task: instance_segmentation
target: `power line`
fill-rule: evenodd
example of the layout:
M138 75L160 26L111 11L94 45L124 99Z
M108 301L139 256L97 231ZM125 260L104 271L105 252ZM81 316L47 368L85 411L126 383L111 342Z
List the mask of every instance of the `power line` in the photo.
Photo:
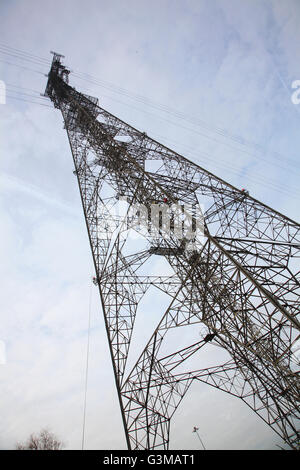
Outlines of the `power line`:
M98 79L88 74L74 71L73 76L97 86L108 89L108 90L121 95L168 114L179 119L186 121L198 127L202 127L210 132L212 132L235 142L244 147L255 149L261 153L265 151L263 147L238 135L233 134L222 128L210 125L198 118L192 117L168 107L160 103L155 103L148 98L129 91L124 88L116 86L110 82ZM23 60L27 56L34 60L43 61L43 64L51 64L48 60L20 50L6 45L5 48L13 50L17 54L22 54ZM276 152L268 152L277 159L282 161L284 158L285 164L298 165L297 161L285 157ZM235 149L237 148L231 145L223 142L210 136L200 133L204 137L212 140ZM243 148L238 150L248 154L252 157L261 159L262 157L249 152ZM191 132L196 132L194 129L188 128L180 126ZM276 165L282 169L287 169L283 166L278 164ZM171 124L179 126L176 122Z
M53 110L53 107L46 104L41 103L32 101L32 100L25 99L18 97L7 95L10 99L18 100L19 101L23 101L29 103L38 105L50 108Z
M190 128L169 120L160 116L159 119L163 120L173 125L181 128L190 132L200 135L205 138L214 141L215 143L224 145L234 150L245 153L254 158L265 161L266 163L270 163L270 161L260 155L257 155L245 149L237 147L229 143L220 140L216 138L194 129ZM269 152L270 155L274 155L278 159L286 161L284 166L274 161L271 163L284 170L287 170L286 165L287 164L293 165L294 167L300 164L295 161L288 158L285 158L281 155L273 152ZM136 109L143 113L148 114L154 116L156 115L144 109L137 108L123 102L117 100L111 97L105 96L114 101L124 104L124 105L132 107L132 109ZM130 98L126 93L114 91L117 93ZM104 88L111 89L104 85L97 85ZM170 115L172 113L165 111ZM141 102L144 104L148 104L149 103ZM246 146L245 142L242 145ZM258 144L255 144L258 149ZM153 107L155 106L149 105Z
M16 88L18 89L30 91L39 95L40 97L41 95L42 94L38 91L31 88L23 87L21 86L8 83L5 83L7 89L8 88ZM43 97L43 98L48 100L48 98L47 97Z
M202 151L197 153L190 147L175 140L156 134L164 139L164 141L179 144L181 148L188 149L189 153L197 157L197 159L201 161L199 157L204 156L204 161L202 158L202 162L207 162L207 159L214 163L217 168L222 168L236 175L241 176L240 171L230 166L224 162L218 162L215 157L207 153ZM275 183L268 181L260 175L256 173L255 177L247 176L247 179L251 180L256 183L261 183L265 186L267 186L283 194L294 196L295 195L300 196L296 191L292 191L289 189L283 188ZM44 100L48 99L45 97L39 97L23 92L18 92L14 90L10 90L10 94L11 93L19 94L31 97L35 99ZM35 93L39 94L38 91L15 85L9 84L8 86L32 91ZM146 113L149 114L147 111L140 110L118 100L113 100L117 102ZM38 104L38 103L28 100L28 102L32 102L34 104ZM25 101L24 99L20 101Z
M42 75L44 75L46 74L41 71L40 71L27 67L23 65L9 62L2 59L0 59L0 62L5 63L9 65L15 66L31 71L38 73Z
M73 75L78 78L99 86L106 88L111 91L118 93L128 98L133 99L141 103L146 104L170 115L176 115L181 119L190 120L191 118L186 118L184 114L172 110L163 105L151 103L151 100L140 95L133 94L120 87L116 87L109 82L102 81L102 83L95 80L91 75L87 74L74 73ZM190 128L169 120L161 116L158 116L144 109L141 109L108 96L105 97L131 108L165 121L172 125L179 127L190 132L196 133L219 144L225 145L235 150L241 151L259 160L269 164L269 160L251 153L244 149L240 149L230 144ZM283 193L293 195L297 193L267 181L259 175L254 178L260 180L263 184ZM29 60L25 57L28 55L34 59L29 61L34 63L37 57L36 63L41 64L37 61L43 61L48 65L51 63L47 60L29 53L5 46L5 48L13 49L12 50L17 53L11 55L23 54L24 57L19 57L25 60ZM219 162L226 170L237 174L237 170L228 165L224 162ZM44 75L42 72L29 68L19 64L9 63L0 59L3 62L30 70ZM224 133L225 131L219 128L215 128L214 131L218 134L227 137ZM220 166L215 158L206 154L205 158L213 159L214 164L218 167ZM273 162L276 166L282 170L288 171L287 167ZM231 135L231 137L240 142L242 138ZM204 124L208 130L209 127L204 122ZM40 93L34 90L30 90L36 93ZM197 157L202 154L197 153ZM84 78L84 76L89 77L91 78ZM249 175L247 178L252 179ZM0 49L4 46L0 45ZM185 145L179 144L183 147ZM16 87L16 85L10 85ZM200 122L198 119L196 122Z
M172 139L167 138L161 135L154 132L153 135L163 139L164 142L169 142L173 144L175 143L184 149L187 149L190 155L195 157L203 163L207 163L207 159L208 160L215 165L214 166L220 169L225 169L226 171L231 173L242 178L241 171L231 165L225 163L227 162L218 161L214 156L209 154L202 151L199 152L186 145ZM300 193L296 190L292 190L282 187L282 186L264 178L261 174L256 173L253 177L250 175L246 175L244 178L255 183L263 184L263 185L283 194L291 196L300 196Z
M35 98L36 99L43 100L41 101L46 101L47 99L47 98L40 96L36 96L31 93L31 94L24 92L12 90L9 89L8 91L11 93L14 93L18 95L23 95Z
M283 194L295 196L294 195L300 196L300 194L295 191L291 191L287 188L283 189L282 186L269 182L260 175L255 175L255 179L247 176L250 180L252 179L255 183L260 182L269 187ZM137 108L133 106L116 99L103 95L102 95L114 101L131 108L165 121L174 124L170 121L164 118L156 116L152 113L143 109ZM220 162L221 164L226 170L241 176L239 171L232 168L232 166L226 165L226 162ZM218 168L220 165L215 157L206 153L202 151L205 156L205 163L208 157ZM193 154L198 158L201 154L201 151ZM172 141L171 139L166 139L163 135L164 141ZM283 170L288 171L288 169L284 167L279 167ZM185 144L180 143L181 146L187 148ZM266 159L262 160L266 163L269 163ZM173 142L179 143L174 141L174 139ZM155 135L155 133L152 134Z
M24 60L28 62L30 62L34 64L41 65L49 65L45 63L45 64L35 60L31 60L30 58L20 56L16 54L13 54L13 53L1 50L1 46L0 48L0 54L8 55L12 57L14 57L20 60ZM51 63L48 64L51 65Z
M29 53L25 51L20 50L4 44L2 43L0 43L0 47L5 50L9 50L14 51L14 52L20 54L18 55L22 55L37 59L42 62L49 64L51 64L51 60L46 59L36 55Z
M147 98L132 94L125 90L125 89L113 87L109 82L104 82L102 83L98 81L85 78L79 74L73 72L73 76L86 81L97 86L104 88L142 103L185 121L189 122L196 126L202 127L219 135L234 141L242 146L250 148L254 148L260 152L265 151L263 147L240 136L232 134L225 130L220 128L211 126L195 117L192 118L184 114L162 105L153 103ZM278 159L282 160L283 156L276 152L268 152ZM285 158L285 162L288 162L292 165L296 165L299 163L294 160ZM245 150L239 149L239 150L257 158L261 158L250 153ZM194 129L184 127L192 132L196 132ZM211 139L213 138L202 133L207 138ZM217 142L224 144L223 142L218 140Z

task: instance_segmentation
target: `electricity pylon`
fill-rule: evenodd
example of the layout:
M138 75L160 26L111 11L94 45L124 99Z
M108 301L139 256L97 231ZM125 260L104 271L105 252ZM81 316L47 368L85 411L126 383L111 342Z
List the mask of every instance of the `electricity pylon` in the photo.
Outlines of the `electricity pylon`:
M54 53L45 93L62 114L74 161L96 273L94 280L99 289L116 385L128 449L167 449L169 445L170 420L192 383L200 381L240 398L268 424L292 449L298 446L299 391L297 375L299 371L296 350L299 344L299 276L298 267L300 228L299 224L250 196L247 191L236 188L119 119L100 107L97 99L79 92L69 85L69 71L62 63L62 55ZM132 368L128 370L128 359L140 303L148 290L155 289L169 301L147 343ZM227 358L219 363L213 351L209 356L214 363L206 366L202 359L217 346L221 347ZM157 272L153 260L167 261L173 273ZM182 331L182 342L174 341L169 333ZM126 211L120 214L120 199ZM139 240L132 240L132 233L138 234ZM203 214L198 209L203 206L207 208ZM193 339L187 339L187 327Z

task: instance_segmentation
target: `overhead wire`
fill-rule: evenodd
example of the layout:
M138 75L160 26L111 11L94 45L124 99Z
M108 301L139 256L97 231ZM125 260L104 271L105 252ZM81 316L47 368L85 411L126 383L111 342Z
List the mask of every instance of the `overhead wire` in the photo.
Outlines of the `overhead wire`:
M91 316L92 296L92 285L91 283L89 302L88 328L87 343L86 361L85 370L84 398L83 414L82 437L82 450L84 449L85 439L86 417L87 394L88 376L90 345ZM52 108L52 106L44 103L38 102L20 97L19 95L30 97L44 101L47 98L40 96L36 96L32 93L38 94L40 93L35 90L11 84L6 84L8 89L10 98L22 101L29 102L33 104L37 104L41 106ZM17 95L18 96L11 96L11 92ZM26 90L26 92L20 91L18 90ZM31 93L27 93L27 91L31 91ZM13 88L13 90L10 89Z
M260 145L235 134L233 134L222 128L216 126L212 126L203 121L198 118L192 117L159 103L155 103L150 99L138 94L130 92L124 88L115 85L107 81L97 79L90 74L74 71L73 76L97 86L108 89L113 92L147 105L156 109L162 111L179 119L184 120L196 126L200 126L209 131L231 140L243 146L254 148L260 152L265 151L265 149ZM35 60L40 64L49 66L51 62L48 60L32 54L19 50L15 48L11 48L0 43L0 49L4 47L7 54L9 54L9 50L13 50L15 58L20 54L21 59L26 60L26 55L31 59L29 59L33 64ZM285 163L295 166L299 162L285 157L284 159ZM276 152L268 152L277 159L282 161L283 156ZM256 158L260 158L260 157L243 149L239 149L239 151L243 151ZM216 139L201 133L202 136L215 141ZM192 132L196 132L195 130L188 128ZM224 142L217 141L219 143L224 144ZM284 168L281 164L279 168ZM178 125L177 123L173 123L174 125Z
M40 104L47 107L52 108L53 108L51 105L47 104L49 99L45 98L47 97L41 96L39 92L30 88L23 87L16 85L10 84L6 84L6 96L11 99L16 99L22 101L30 102L34 104ZM26 97L32 98L35 100L39 100L38 102L36 101L30 100ZM32 93L27 93L27 91L29 91ZM25 100L23 97L24 95L26 98ZM19 91L21 90L27 90L25 91Z
M25 102L42 106L49 108L51 108L53 111L53 106L48 105L43 103L32 101L34 100L25 99L18 97L8 95L9 98L14 100L21 101Z
M116 87L109 82L95 80L91 75L74 72L73 75L94 85L99 86L132 99L134 99L140 103L149 105L167 113L176 115L181 119L189 119L185 115L163 105L151 103L151 100L140 95L128 92L128 90L120 87ZM242 151L268 164L271 162L268 160L253 154L244 149L240 149L229 144L195 130L159 116L158 118L163 120L173 125L180 127L185 130L198 134L219 144L225 145L235 150ZM27 56L31 58L30 62L41 64L49 66L51 62L41 57L13 48L10 48L0 43L0 54L1 50L4 46L6 51L12 50L15 56L19 55L25 61ZM236 136L216 127L214 130L217 134L222 135L226 137L230 136L232 140L236 139L236 142L245 144L246 140L238 136ZM137 108L127 103L121 102L109 96L105 96L108 98L130 107L151 115L157 118L157 116L150 112L143 109ZM16 65L39 73L43 73L18 64L9 64L12 65ZM272 162L274 164L283 170L287 170L286 166L278 165L278 163ZM274 183L269 183L269 186L280 190L279 186L274 185ZM288 159L289 163L295 165L294 161ZM292 192L286 189L285 193L293 194ZM201 122L205 125L204 121L199 121L197 122ZM256 144L253 144L257 147L260 147ZM263 183L267 184L265 179ZM234 170L230 167L231 172ZM217 165L217 161L213 162ZM278 154L281 158L283 157Z
M31 88L23 87L18 85L12 84L6 82L6 84L5 82L6 88L14 88L30 91L33 93L38 94L40 97L41 95L42 94L38 91ZM42 98L47 99L49 99L46 96Z
M11 57L18 58L16 59L27 61L25 62L30 62L36 65L47 65L45 62L45 64L41 62L24 57L17 55L19 54L14 54L10 52L6 51L3 51L0 46L0 53L5 55L9 55ZM51 64L50 62L49 65Z
M174 110L158 103L154 103L150 100L140 95L133 94L122 88L118 87L114 87L108 82L92 80L87 78L81 74L73 73L73 76L86 81L92 84L122 95L159 110L185 121L186 121L196 126L202 127L209 131L229 139L245 147L252 147L261 152L266 150L260 145L250 141L240 136L230 133L224 129L214 126L208 124L198 118L188 116L183 113ZM283 156L277 152L268 152L277 159L282 160ZM298 162L289 158L285 158L285 161L292 165L298 164ZM190 132L195 132L195 130L189 128ZM242 148L238 150L245 152ZM206 137L211 139L210 135ZM253 156L252 151L250 156Z
M2 59L0 59L0 62L5 63L9 65L15 66L31 71L38 73L42 75L46 75L42 71L33 69L25 66L21 64L12 63L4 60Z
M144 109L138 108L120 101L116 100L112 98L108 97L108 98L125 105L144 113L147 114L164 121L170 124L185 130L192 132L208 139L229 147L233 149L233 150L237 150L239 151L241 150L225 142L220 142L219 140L212 137L209 137L201 132L192 130L188 127L180 125L166 118L159 116L157 116L149 111L147 111ZM267 163L270 163L267 159L256 156L256 158ZM278 168L287 171L287 169L285 166L277 164ZM252 157L254 156L253 154L244 150L245 153Z
M34 54L29 53L25 51L8 46L2 43L0 43L0 48L7 51L14 51L12 52L17 53L21 56L28 57L32 57L30 58L35 59L48 65L49 64L51 64L51 60L43 58Z
M79 72L75 70L72 74L73 76L97 86L101 87L135 100L141 103L167 113L176 117L179 119L184 120L194 125L202 127L221 136L228 138L237 143L243 146L246 146L254 148L260 152L265 150L262 146L252 141L246 139L236 134L230 133L225 129L217 126L213 126L198 118L189 116L183 113L173 109L163 104L155 102L145 96L133 93L124 88L115 85L111 82L103 80L97 79L90 74ZM7 54L9 49L11 49L17 54L23 54L20 58L24 59L28 55L31 59L36 60L40 63L43 62L43 64L49 66L51 62L48 60L32 54L13 48L9 48L9 46L4 46ZM298 165L297 161L285 157L285 163L288 163L292 165ZM278 153L272 151L271 154L277 159L282 160L283 156ZM4 45L0 43L0 49ZM190 128L191 133L195 131ZM250 156L254 156L252 152ZM242 151L246 150L238 149ZM208 138L212 137L206 136Z
M252 177L248 176L246 177L256 183L260 182L261 183L283 194L295 196L294 195L300 196L300 193L296 191L292 191L287 188L283 189L281 185L276 185L276 183L269 182L265 179L259 174ZM194 156L198 158L201 154L201 153L205 155L205 160L201 160L206 162L208 157L213 163L217 167L221 166L232 173L234 173L239 176L241 176L240 171L235 169L231 166L228 165L224 162L218 162L215 157L206 153L202 151L202 152L197 151L197 153L194 152ZM108 96L102 95L119 103L144 113L149 114L155 117L152 113L140 108L133 107L133 106L116 99ZM166 141L170 141L174 142L182 147L188 148L188 146L186 145L160 135L158 136L162 138ZM164 118L158 117L158 119L165 120ZM159 134L151 133L154 135L158 135ZM287 168L282 167L283 170ZM167 122L172 122L170 121L166 120Z
M8 90L10 93L14 93L18 95L23 95L35 98L36 99L44 101L48 99L46 97L38 96L28 93L20 91L12 90L8 89Z
M214 156L207 153L201 150L199 151L187 145L156 133L152 133L157 137L166 142L171 142L172 145L176 144L177 145L184 149L184 152L188 152L190 156L194 157L200 162L207 164L208 161L214 164L214 166L221 169L231 173L241 178L241 171L235 168L224 161L218 162ZM282 186L264 178L261 174L257 173L252 176L247 174L247 180L248 180L256 184L262 184L276 190L276 191L287 195L300 197L300 192L296 190L292 191L286 188L282 188Z
M152 133L167 142L171 142L181 146L181 148L187 149L191 155L195 156L198 160L204 162L202 163L207 163L207 160L211 161L218 168L224 169L229 172L238 176L241 176L240 171L223 161L219 162L215 157L203 151L199 151L195 152L196 149L194 149L173 139L167 138L158 134ZM252 177L247 174L247 178L255 183L260 183L273 189L280 193L292 196L299 195L296 191L292 191L286 188L284 189L279 185L270 181L265 180L261 175L257 174ZM52 106L34 101L18 97L18 94L26 95L35 99L47 100L47 97L39 97L29 94L22 92L18 92L18 93L14 90L9 90L9 92L17 94L17 97L13 95L9 95L10 98L18 100L35 104L40 104L47 107L52 108ZM18 87L22 89L28 89L23 87ZM127 104L116 100L122 104ZM200 159L202 155L204 158Z

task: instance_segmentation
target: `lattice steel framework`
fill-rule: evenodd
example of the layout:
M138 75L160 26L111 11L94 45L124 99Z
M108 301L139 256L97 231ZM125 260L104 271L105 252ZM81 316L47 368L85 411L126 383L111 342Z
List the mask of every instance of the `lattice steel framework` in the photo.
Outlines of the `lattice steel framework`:
M295 352L299 343L299 270L300 225L250 196L247 192L236 188L122 121L100 107L97 99L78 92L68 84L69 72L62 63L61 56L55 52L45 93L62 113L73 156L95 268L95 281L99 290L128 449L168 449L170 420L193 381L200 381L240 398L262 418L293 449L299 445L298 421L299 417L299 363ZM194 207L201 202L207 207L202 221L204 234L197 232L193 240L193 249L172 230L166 237L161 223L157 230L149 216L143 219L149 230L143 232L144 246L130 242L129 218L138 213L137 207L148 207L152 201L165 203L169 207ZM169 298L169 304L131 371L126 369L139 304L151 286ZM197 331L198 339L178 348L169 339L170 331L188 326ZM226 361L201 368L201 353L217 345L227 352ZM174 273L166 275L149 272L159 256L167 260ZM120 196L127 198L128 211L125 217L115 212ZM195 216L192 209L185 219L195 226Z

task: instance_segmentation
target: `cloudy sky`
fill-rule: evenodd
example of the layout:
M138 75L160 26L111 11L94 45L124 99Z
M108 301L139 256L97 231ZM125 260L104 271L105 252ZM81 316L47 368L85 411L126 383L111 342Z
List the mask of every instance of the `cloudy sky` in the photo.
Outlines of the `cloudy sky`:
M82 440L88 322L91 315L91 329L85 434L85 449L121 449L126 447L100 305L96 289L91 282L92 260L68 143L61 116L40 93L44 92L52 49L65 55L65 63L73 72L69 82L83 92L99 97L100 106L240 188L247 188L253 196L295 220L299 220L300 187L299 182L300 106L292 102L292 82L300 79L299 42L300 4L298 0L138 0L63 0L2 0L0 5L1 23L0 48L0 79L6 88L6 104L0 104L1 128L1 217L0 248L1 294L0 351L5 349L0 367L0 448L9 449L32 433L46 426L61 437L69 449L81 449ZM191 428L196 424L207 449L272 449L281 444L280 438L240 401L204 385L194 384L174 418L171 430L171 448L198 449L200 444Z

